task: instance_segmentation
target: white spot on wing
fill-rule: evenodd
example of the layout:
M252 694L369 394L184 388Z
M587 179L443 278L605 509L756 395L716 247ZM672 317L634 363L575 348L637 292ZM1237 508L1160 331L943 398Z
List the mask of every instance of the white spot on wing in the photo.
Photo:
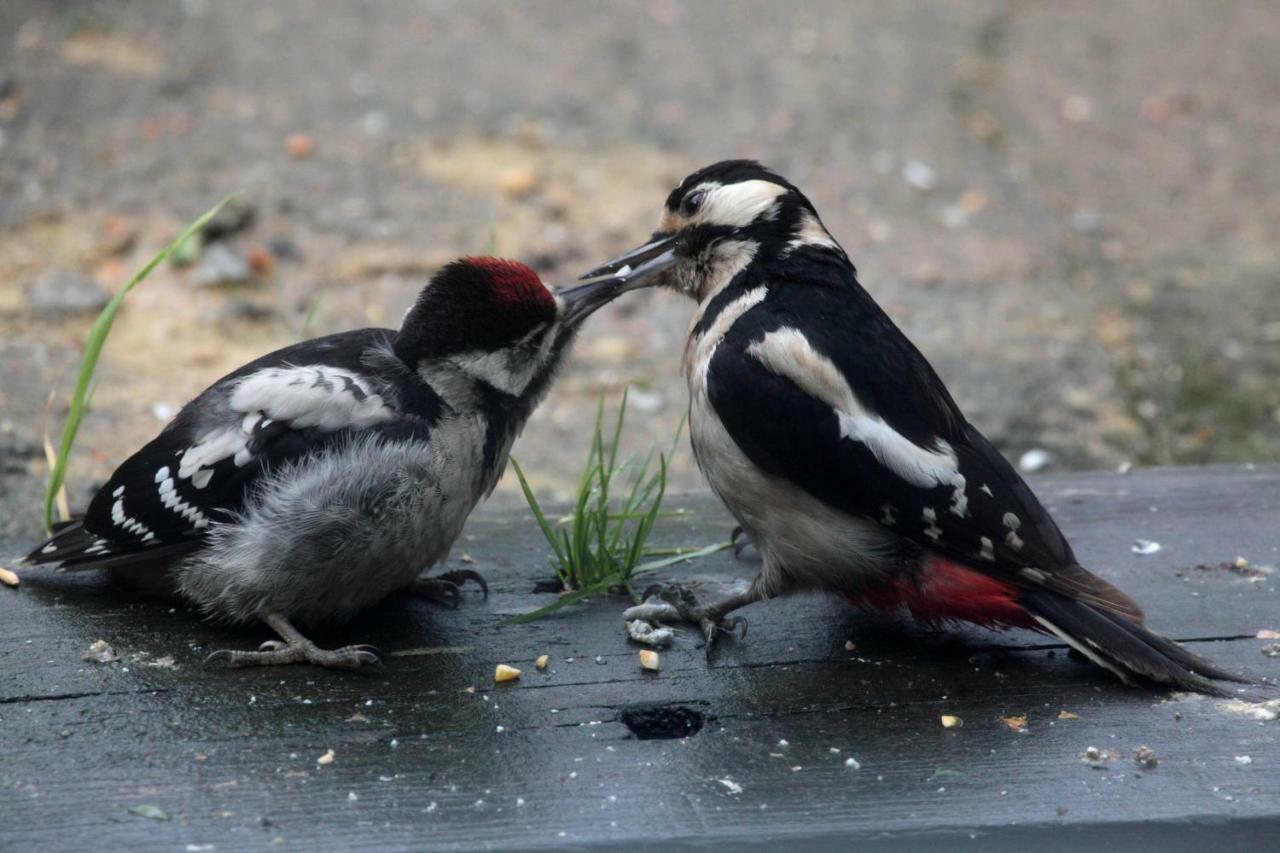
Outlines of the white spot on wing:
M164 506L187 520L194 529L201 529L208 526L208 519L198 509L181 498L176 491L176 484L172 478L167 478L160 486L158 493Z

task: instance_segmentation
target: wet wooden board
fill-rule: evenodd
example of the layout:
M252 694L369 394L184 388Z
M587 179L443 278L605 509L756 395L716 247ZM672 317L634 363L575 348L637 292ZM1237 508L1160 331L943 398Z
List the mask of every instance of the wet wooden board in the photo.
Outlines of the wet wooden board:
M967 631L951 636L871 619L819 597L800 597L751 606L748 640L725 642L708 664L693 632L682 633L658 674L643 673L621 627L622 599L600 597L539 622L515 626L504 620L553 600L533 583L549 574L540 533L522 512L478 511L450 564L482 570L494 590L487 602L473 593L453 612L415 600L391 602L350 625L317 634L323 643L372 642L388 653L385 673L369 677L301 668L230 671L200 665L213 648L253 648L268 632L228 630L202 622L184 606L132 599L100 578L28 574L20 590L0 589L0 849L132 848L136 850L438 848L628 845L762 847L782 840L802 850L856 839L864 849L911 849L925 842L969 849L1071 849L1098 844L1264 850L1280 830L1280 721L1259 720L1224 701L1126 688L1037 634ZM1256 567L1280 566L1280 468L1217 467L1049 477L1035 481L1084 561L1144 603L1152 624L1224 665L1275 679L1280 659L1263 656L1259 629L1280 629L1276 576ZM672 499L687 512L659 528L659 544L701 545L727 538L729 519L709 495ZM709 590L746 582L756 563L721 553L667 576L703 579ZM86 663L80 655L102 638L122 657L114 664ZM525 670L514 684L491 683L497 662ZM1156 769L1141 770L1130 755L1145 744L1159 756ZM1093 766L1080 758L1089 745L1116 756ZM1156 555L1134 555L1136 537L1160 542ZM160 809L167 821L132 813L139 805ZM941 714L959 716L963 726L944 730ZM535 672L532 659L546 652L549 671ZM1026 731L1014 731L1001 718L1023 717Z

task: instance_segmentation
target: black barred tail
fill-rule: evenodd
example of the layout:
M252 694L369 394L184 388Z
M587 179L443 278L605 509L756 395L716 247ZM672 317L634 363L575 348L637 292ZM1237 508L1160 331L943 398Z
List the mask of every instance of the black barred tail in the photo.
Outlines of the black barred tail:
M1254 680L1228 672L1137 623L1120 616L1048 590L1025 590L1020 593L1018 601L1044 630L1058 637L1088 659L1112 672L1127 684L1137 679L1166 684L1184 690L1219 696L1230 695L1212 680L1254 684Z
M144 571L154 569L191 552L199 545L198 541L185 540L172 543L158 543L144 545L115 543L86 531L80 521L64 522L57 527L54 535L24 558L28 564L54 566L60 571L77 571L101 569L136 568Z

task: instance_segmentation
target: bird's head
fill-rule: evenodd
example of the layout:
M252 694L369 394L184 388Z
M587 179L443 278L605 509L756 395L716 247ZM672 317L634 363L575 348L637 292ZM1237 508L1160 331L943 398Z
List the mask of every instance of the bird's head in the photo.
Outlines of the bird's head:
M398 357L425 375L438 375L442 370L463 375L511 396L523 396L547 378L583 320L617 294L605 293L598 287L577 287L557 293L547 286L531 268L516 261L487 257L469 257L452 262L436 272L405 317L393 346Z
M668 196L657 230L645 244L609 261L583 276L583 280L602 281L612 277L619 293L640 287L668 286L704 302L752 262L781 257L803 247L812 246L843 253L822 224L811 202L789 181L753 160L729 160L710 165L686 177Z

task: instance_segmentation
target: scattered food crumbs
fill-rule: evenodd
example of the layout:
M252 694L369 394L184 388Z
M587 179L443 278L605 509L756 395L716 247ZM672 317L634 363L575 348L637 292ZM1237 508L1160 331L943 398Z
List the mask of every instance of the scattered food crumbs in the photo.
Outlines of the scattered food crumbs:
M501 733L505 732L505 727L501 725L497 725L499 726L496 726L496 733Z
M1080 715L1069 711L1063 710L1058 713L1057 719L1062 720L1076 720L1080 719Z
M1275 640L1280 640L1280 631L1269 629L1262 629L1257 632L1256 639Z
M1229 712L1245 715L1260 721L1273 721L1280 718L1280 699L1274 699L1255 703L1237 699L1219 704L1220 708Z
M1016 716L1003 717L999 720L1010 730L1016 732L1026 732L1028 719L1026 715L1018 715Z
M518 679L521 675L521 671L513 667L503 664L498 664L495 669L494 680L497 683L512 681Z
M780 747L784 747L789 746L789 742L785 739L780 739L777 744Z
M162 656L151 661L147 661L144 665L151 667L169 669L177 669L178 667L175 659L171 656Z
M641 667L645 670L655 672L660 671L661 663L660 655L656 652L651 650L645 649L638 652Z
M1253 761L1252 757L1248 755L1235 756L1235 763L1242 766L1252 765Z
M327 766L333 764L336 757L334 749L329 749L322 755L316 759L316 763L321 766Z
M356 792L352 791L348 793L348 800L353 802L358 800L359 798Z
M744 790L743 786L728 778L718 779L719 784L723 785L731 794L741 794Z
M16 588L20 583L20 577L14 572L4 567L0 567L0 582L7 586Z
M469 564L475 564L475 559L471 555L464 552L460 557L461 562Z
M959 717L952 715L941 715L940 718L941 725L946 729L951 729L960 727L963 725L963 721Z
M169 821L170 817L167 812L154 805L146 804L130 807L129 812L138 816L157 821Z
M1133 754L1133 758L1138 767L1144 770L1153 770L1157 768L1158 764L1158 757L1154 750L1145 745L1138 748Z
M1081 755L1081 760L1100 769L1102 765L1106 762L1118 759L1120 755L1119 753L1111 750L1101 750L1094 746L1089 746Z
M463 692L470 694L475 694L477 689L473 686L469 686L464 688Z
M535 668L540 671L543 671L547 669L549 662L549 655L543 654L538 657L535 661Z
M631 607L624 611L623 618L625 622L640 620L651 623L665 619L674 621L680 618L678 608L655 595L651 595L642 604Z
M845 767L856 770L861 768L860 764L854 757L848 757L844 763Z
M798 765L795 765L790 767L791 772L798 772L802 770L802 766Z
M658 648L664 648L670 645L674 638L674 632L669 627L655 627L647 621L638 619L624 622L627 635L632 641Z
M841 750L838 748L834 747L830 747L828 751L832 754L840 754Z
M113 648L104 640L100 639L92 643L81 658L86 661L100 663L112 663L119 660L119 656Z
M851 640L846 640L844 646L845 650L851 652L856 650L856 646Z
M1160 543L1152 540L1136 539L1132 548L1133 553L1140 555L1150 555L1158 553L1163 549Z
M357 712L350 717L345 720L347 722L361 722L365 723L369 722L369 718L362 714Z

